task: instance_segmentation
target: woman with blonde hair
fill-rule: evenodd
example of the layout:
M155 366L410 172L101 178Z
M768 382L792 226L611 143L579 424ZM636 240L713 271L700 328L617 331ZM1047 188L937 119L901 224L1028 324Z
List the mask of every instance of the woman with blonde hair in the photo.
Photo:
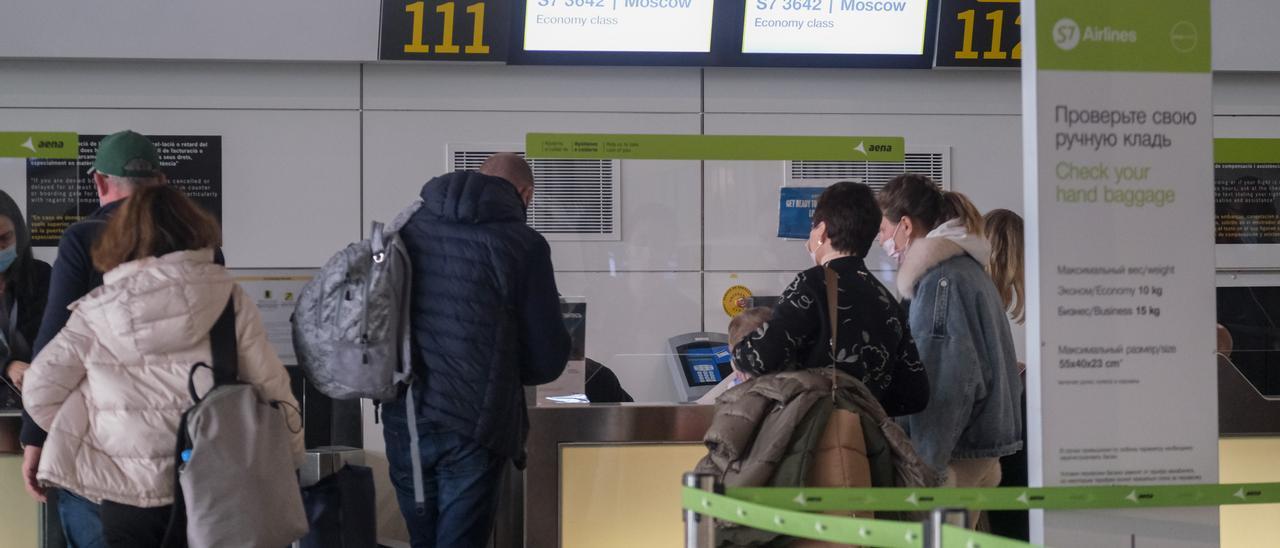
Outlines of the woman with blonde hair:
M1003 302L1015 336L1015 343L1019 343L1025 339L1021 325L1025 322L1025 276L1023 219L1015 212L1005 209L995 209L984 215L984 228L992 250L987 269ZM991 532L1005 537L1024 540L1029 538L1028 512L1015 511L995 511L988 513ZM1002 487L1025 487L1028 481L1026 448L1014 454L1001 458ZM1020 370L1024 369L1024 344L1017 344ZM1024 430L1023 439L1025 443L1025 391L1022 404Z
M25 376L24 405L34 421L49 433L39 465L38 480L100 504L103 536L109 546L152 547L162 544L174 500L175 446L179 419L193 404L187 381L193 377L197 393L204 393L212 383L206 368L192 374L194 363L211 363L211 328L229 306L233 309L239 381L254 386L263 400L283 403L279 407L297 409L286 370L269 342L256 304L214 260L214 249L221 242L218 223L181 192L168 185L140 186L106 225L92 252L93 264L104 273L104 284L73 304L70 321L40 353ZM291 440L296 463L302 458L303 440L300 427ZM289 416L290 424L299 424L300 417Z
M1015 212L1005 209L998 209L988 212L984 217L984 229L991 246L991 256L987 265L987 269L1005 306L1011 321L1019 325L1025 322L1024 242L1023 229L1023 219Z

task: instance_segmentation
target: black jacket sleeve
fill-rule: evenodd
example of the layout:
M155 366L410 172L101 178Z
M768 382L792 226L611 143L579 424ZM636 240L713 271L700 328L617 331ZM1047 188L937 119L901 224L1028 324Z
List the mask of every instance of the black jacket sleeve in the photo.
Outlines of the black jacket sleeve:
M550 253L550 246L544 241L533 252L518 303L518 317L520 337L521 382L527 386L545 384L553 381L561 375L566 366L571 348L571 340L563 320Z
M95 271L90 254L93 237L98 228L90 224L78 224L72 226L59 242L57 259L53 265L45 311L38 334L33 344L33 356L37 355L58 333L65 325L71 314L68 307L93 289Z
M929 402L930 387L928 375L919 355L917 347L908 326L903 325L903 335L899 341L897 349L892 351L890 370L892 371L892 380L880 398L887 414L894 417L914 414L925 410Z
M734 359L736 367L754 376L782 371L790 364L806 363L801 354L815 348L825 318L822 303L806 286L806 273L802 272L784 292L773 310L772 319L762 327L746 335L734 348Z

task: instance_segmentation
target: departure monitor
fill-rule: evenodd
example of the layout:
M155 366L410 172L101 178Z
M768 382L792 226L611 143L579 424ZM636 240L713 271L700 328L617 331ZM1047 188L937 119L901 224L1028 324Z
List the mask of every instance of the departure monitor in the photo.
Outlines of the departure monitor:
M714 0L524 0L523 50L527 52L638 53L709 53L711 49Z
M920 56L928 53L929 17L929 0L746 0L742 46L743 54L871 55L889 55Z

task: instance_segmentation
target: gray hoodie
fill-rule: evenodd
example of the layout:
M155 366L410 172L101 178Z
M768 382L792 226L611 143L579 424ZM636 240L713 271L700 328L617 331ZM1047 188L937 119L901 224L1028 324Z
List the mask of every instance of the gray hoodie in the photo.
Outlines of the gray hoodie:
M1022 412L1020 405L1022 387L1013 340L1000 296L984 267L991 251L985 239L967 233L957 221L940 226L925 238L913 242L906 254L897 279L898 288L909 304L909 324L931 382L930 404L925 411L899 419L923 460L932 467L940 480L945 479L949 462L959 459L991 458L1009 455L1021 448Z

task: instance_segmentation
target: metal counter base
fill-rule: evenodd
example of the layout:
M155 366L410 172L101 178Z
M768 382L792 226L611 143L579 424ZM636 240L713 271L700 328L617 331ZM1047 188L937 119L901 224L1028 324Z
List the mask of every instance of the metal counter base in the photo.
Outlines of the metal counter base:
M687 404L587 404L529 408L530 432L527 444L528 458L524 472L513 469L507 479L495 526L494 546L503 548L516 546L545 547L563 546L561 511L563 503L561 457L564 448L571 445L596 445L608 448L642 444L699 444L709 426L714 412L714 406ZM671 477L651 478L652 482L665 482L678 487L679 472ZM679 513L673 509L671 517L678 523Z

